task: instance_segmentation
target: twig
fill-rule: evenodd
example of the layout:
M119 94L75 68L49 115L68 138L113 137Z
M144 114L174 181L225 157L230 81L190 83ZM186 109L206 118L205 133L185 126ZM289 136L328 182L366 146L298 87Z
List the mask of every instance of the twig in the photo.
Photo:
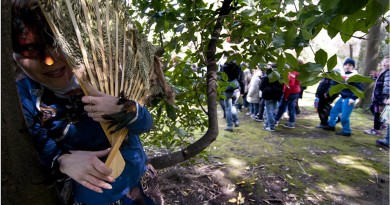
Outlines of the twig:
M297 162L300 168L302 169L303 173L307 175L307 173L299 162Z
M282 138L282 139L278 145L279 148L284 141L284 138Z
M247 176L244 178L242 179L245 180L248 178L253 174L256 169L265 167L265 165L258 165L260 166L253 167L251 173Z
M372 172L376 179L376 183L379 184L378 174L374 171L372 170L374 169L370 169L371 173Z

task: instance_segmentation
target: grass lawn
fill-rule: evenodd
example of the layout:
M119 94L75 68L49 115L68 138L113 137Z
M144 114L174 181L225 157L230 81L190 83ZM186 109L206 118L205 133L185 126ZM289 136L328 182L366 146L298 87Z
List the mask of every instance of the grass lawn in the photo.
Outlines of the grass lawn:
M243 112L239 113L240 119L240 127L234 129L234 133L222 130L226 124L222 116L222 110L218 114L220 131L216 141L208 148L208 160L199 160L194 164L174 167L162 174L162 189L167 199L168 204L330 204L389 205L389 155L388 151L375 146L375 140L380 138L367 135L362 132L372 127L373 123L371 114L362 114L362 110L356 109L352 112L351 121L352 137L337 136L334 132L314 128L320 122L313 106L315 87L309 87L304 94L304 98L300 100L301 114L297 116L296 129L289 129L278 125L275 132L269 132L262 129L262 123L253 120ZM341 131L341 125L337 124L336 131ZM288 120L281 120L281 125ZM172 175L172 170L179 171Z

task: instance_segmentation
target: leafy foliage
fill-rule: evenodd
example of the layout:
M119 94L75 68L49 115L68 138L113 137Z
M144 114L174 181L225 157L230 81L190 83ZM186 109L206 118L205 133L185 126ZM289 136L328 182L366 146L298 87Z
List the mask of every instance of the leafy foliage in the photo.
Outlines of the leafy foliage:
M314 51L316 60L299 66L297 59L304 47L310 46L310 42L323 29L327 30L328 35L333 38L339 33L344 43L353 37L364 38L365 36L354 36L357 31L367 33L372 26L377 23L378 18L385 23L385 14L389 9L389 2L381 0L322 0L318 1L302 0L297 1L289 0L276 1L270 0L235 0L230 6L230 13L219 18L224 18L224 23L217 47L216 56L218 60L225 50L228 54L228 60L236 59L238 63L246 61L249 68L253 68L257 65L263 65L269 62L276 62L277 66L270 75L271 80L279 80L289 72L295 70L300 72L299 78L305 86L317 83L323 77L328 77L340 82L342 78L333 72L326 74L324 68L333 69L337 63L336 55L329 57L325 50ZM150 35L154 42L164 48L165 52L162 58L166 67L165 74L169 81L175 88L177 92L175 107L161 100L152 110L156 120L153 135L148 136L148 140L153 144L174 150L188 144L195 129L205 130L207 125L207 115L201 110L205 106L207 98L205 76L205 69L192 70L190 64L196 64L198 68L205 68L208 64L206 58L207 46L221 7L221 1L183 0L170 1L164 0L154 0L148 1L130 0L132 6L129 11L138 21L135 25L141 30ZM334 88L334 93L349 86L343 83ZM350 79L350 81L367 81L364 77L358 76ZM361 94L353 87L349 87L355 92ZM229 40L230 44L224 45L225 41ZM218 86L227 86L220 82ZM219 87L217 91L224 90Z

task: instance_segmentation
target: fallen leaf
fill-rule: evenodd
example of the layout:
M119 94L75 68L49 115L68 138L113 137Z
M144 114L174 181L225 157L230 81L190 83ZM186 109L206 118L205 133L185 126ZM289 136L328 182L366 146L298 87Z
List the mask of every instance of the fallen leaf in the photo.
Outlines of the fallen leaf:
M237 183L237 185L241 185L247 183L245 181L241 181Z

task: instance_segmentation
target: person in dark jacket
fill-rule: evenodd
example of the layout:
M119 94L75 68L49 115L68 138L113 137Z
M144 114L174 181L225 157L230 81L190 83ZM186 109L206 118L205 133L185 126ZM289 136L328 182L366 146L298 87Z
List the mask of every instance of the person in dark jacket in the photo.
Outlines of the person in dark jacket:
M279 81L269 82L269 76L265 75L262 80L260 84L259 88L262 92L262 97L264 100L265 106L266 118L267 118L264 124L264 129L268 131L275 131L275 111L277 106L277 102L280 101L281 98L283 94L283 84L279 83ZM268 75L271 72L270 67L267 71ZM272 67L276 67L276 65L272 63Z
M12 40L13 58L21 70L23 76L16 81L23 113L31 138L43 169L47 172L45 176L59 180L68 178L71 187L69 195L74 199L64 199L63 204L92 204L96 205L119 204L133 204L142 199L137 197L142 194L146 204L155 204L150 198L145 196L141 184L141 178L148 169L147 164L147 156L143 148L139 135L150 130L152 126L152 117L145 107L135 101L124 99L125 104L118 104L119 98L100 92L93 88L88 90L90 95L84 95L77 80L72 71L73 67L65 61L65 56L60 49L56 47L54 36L36 0L12 0ZM110 152L111 145L100 123L108 121L104 118L104 114L109 115L122 112L131 122L121 121L128 131L125 142L121 146L120 151L124 159L125 166L123 172L115 180L112 174L113 170L105 165L104 160ZM132 110L123 110L126 105Z
M347 137L351 136L350 121L350 116L352 112L358 97L349 89L344 89L339 93L340 97L330 112L330 117L328 121L328 125L322 129L327 130L335 131L335 127L337 120L339 114L341 113L342 132L336 132L337 135L347 136ZM347 58L344 63L343 66L345 73L342 77L347 82L348 78L358 73L354 70L355 66L355 62L353 59ZM350 82L347 84L354 86L359 89L363 91L363 84L356 82Z
M337 97L337 95L330 96L329 93L330 85L335 84L334 81L328 78L323 78L320 83L315 94L316 100L318 104L317 105L317 110L320 121L320 124L315 127L318 128L323 128L327 126L328 126L328 120L330 112L332 108L332 103ZM332 70L337 72L337 69Z
M238 92L237 90L239 90L239 92L243 94L244 92L245 87L244 82L244 75L242 71L241 72L241 67L237 64L235 60L232 61L228 62L226 62L222 67L222 71L226 74L228 78L228 82L233 84L232 86L228 86L224 92L225 100L224 98L223 103L225 110L225 116L227 124L227 125L224 130L232 132L233 130L233 124L237 127L239 126L239 122L237 110L233 103L233 99L235 91Z
M374 116L374 124L373 128L369 130L365 130L364 133L370 135L380 136L381 134L380 130L382 126L382 123L380 118L381 112L385 106L385 101L389 98L390 88L390 71L389 67L390 67L389 57L387 56L382 60L381 64L383 68L382 70L376 78L375 86L372 95L372 103L370 107L371 111Z

